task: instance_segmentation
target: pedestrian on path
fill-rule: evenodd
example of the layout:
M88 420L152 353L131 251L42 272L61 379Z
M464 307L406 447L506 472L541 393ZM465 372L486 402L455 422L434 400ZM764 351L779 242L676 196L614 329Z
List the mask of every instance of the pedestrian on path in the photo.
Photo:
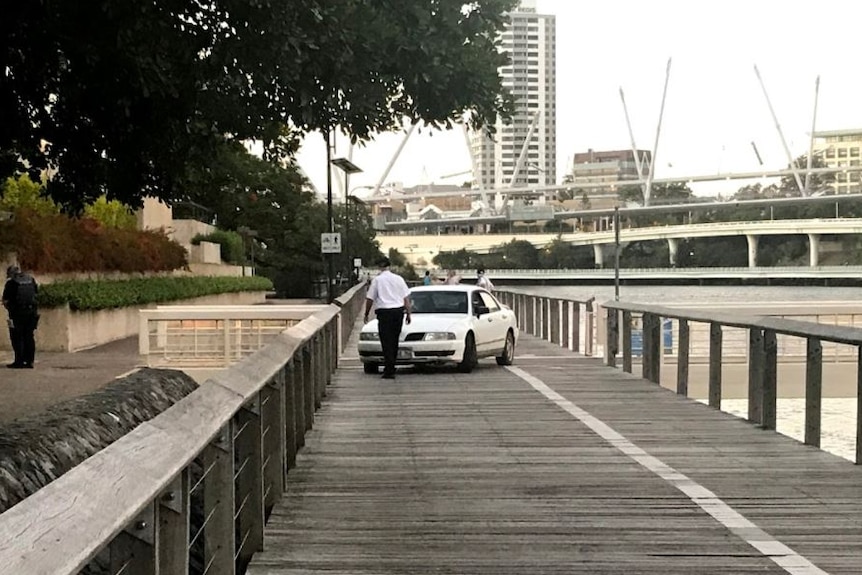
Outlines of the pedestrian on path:
M460 283L461 277L458 273L453 270L449 270L447 274L447 278L444 280L444 284L449 285L456 285Z
M370 312L373 305L378 321L378 331L384 359L383 379L395 379L395 365L397 357L399 339L403 322L410 324L411 320L409 297L409 289L404 279L390 270L390 262L388 258L382 258L379 262L380 274L373 279L367 293L364 321L368 322Z
M494 288L494 286L490 279L485 275L485 269L477 269L477 280L476 285L488 291L492 291Z
M2 295L2 303L8 314L8 320L9 334L14 354L13 363L7 365L8 369L34 368L35 352L35 340L34 333L38 324L39 316L36 301L36 296L38 292L38 285L36 281L31 275L23 273L18 266L12 265L6 269L6 281Z

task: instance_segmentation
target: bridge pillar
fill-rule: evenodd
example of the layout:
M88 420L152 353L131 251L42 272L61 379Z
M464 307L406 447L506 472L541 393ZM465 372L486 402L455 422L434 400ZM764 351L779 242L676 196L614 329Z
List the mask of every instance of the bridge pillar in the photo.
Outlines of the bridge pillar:
M679 238L667 238L668 245L669 249L669 264L671 268L677 267L678 248L679 244Z
M604 252L603 245L599 244L594 244L593 246L594 252L595 266L598 270L604 268Z
M819 265L819 256L820 234L808 233L809 245L809 264L811 267L815 267Z
M746 234L746 238L748 243L748 266L751 268L757 267L757 258L758 244L759 236Z

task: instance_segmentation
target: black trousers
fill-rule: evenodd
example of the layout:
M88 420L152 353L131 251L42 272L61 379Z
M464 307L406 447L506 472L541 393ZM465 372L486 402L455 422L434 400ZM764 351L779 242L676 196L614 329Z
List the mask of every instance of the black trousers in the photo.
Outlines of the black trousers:
M405 311L403 307L398 308L382 309L376 309L379 334L384 360L384 374L394 374L399 340Z
M12 315L12 324L9 329L10 339L14 354L14 363L18 365L33 365L35 357L35 340L34 333L37 326L38 316L29 314L21 315Z

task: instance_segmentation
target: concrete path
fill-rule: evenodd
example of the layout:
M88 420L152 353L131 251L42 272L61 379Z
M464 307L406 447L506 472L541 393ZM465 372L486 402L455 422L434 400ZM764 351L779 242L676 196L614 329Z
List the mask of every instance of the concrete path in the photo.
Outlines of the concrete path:
M141 365L138 353L138 340L135 336L79 352L71 353L53 352L41 353L37 350L35 369L8 369L4 366L12 361L10 352L0 352L0 424L39 411L53 404L97 390L115 379L136 369Z

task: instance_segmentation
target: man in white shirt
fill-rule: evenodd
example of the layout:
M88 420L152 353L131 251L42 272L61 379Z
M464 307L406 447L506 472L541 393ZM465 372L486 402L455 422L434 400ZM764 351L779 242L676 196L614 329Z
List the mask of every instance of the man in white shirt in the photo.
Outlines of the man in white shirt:
M494 289L494 286L490 279L485 275L485 269L477 269L477 280L476 285L486 290L491 291Z
M395 379L395 364L397 355L399 339L403 321L410 325L411 317L409 301L409 288L402 277L390 271L390 261L386 258L382 258L378 264L381 271L379 275L373 279L367 293L364 320L367 324L372 305L378 320L378 331L384 358L384 366L383 379Z

